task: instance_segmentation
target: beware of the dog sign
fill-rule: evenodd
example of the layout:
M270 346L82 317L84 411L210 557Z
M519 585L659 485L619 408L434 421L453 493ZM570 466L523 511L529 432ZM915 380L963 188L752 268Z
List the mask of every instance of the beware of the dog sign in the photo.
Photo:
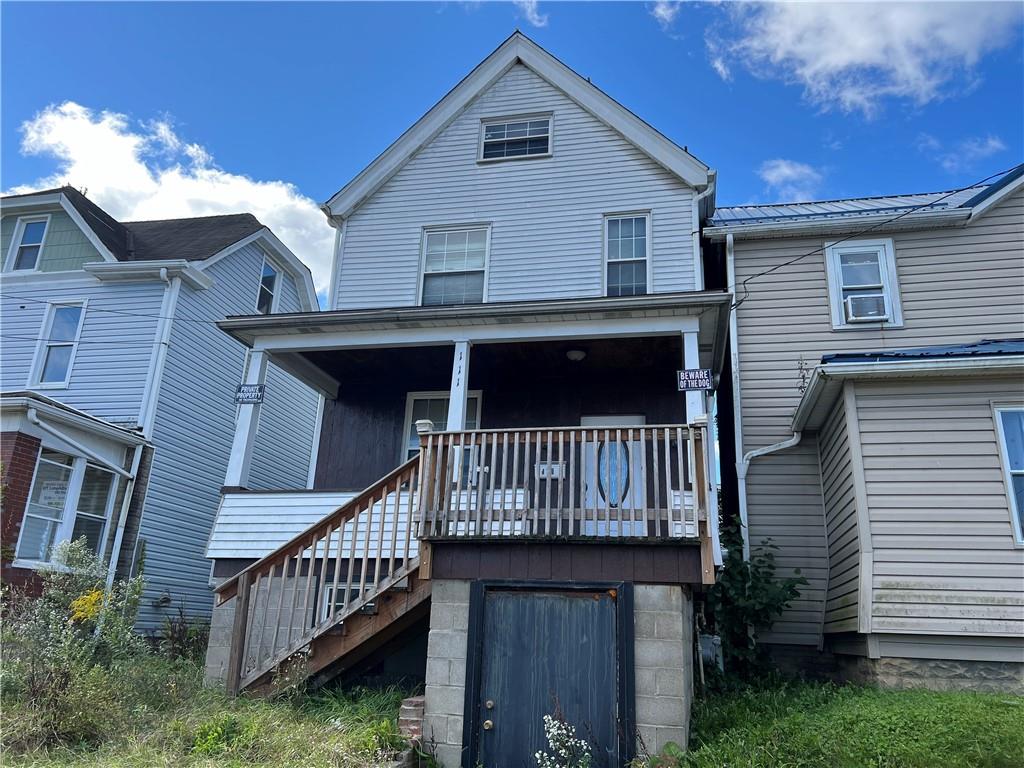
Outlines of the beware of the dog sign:
M712 389L712 374L711 369L705 369L686 369L677 371L677 387L679 391L696 390L708 390Z

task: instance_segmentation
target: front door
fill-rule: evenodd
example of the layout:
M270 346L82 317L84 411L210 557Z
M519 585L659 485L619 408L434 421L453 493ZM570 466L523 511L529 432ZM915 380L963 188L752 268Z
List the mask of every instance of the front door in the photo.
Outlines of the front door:
M628 440L628 435L616 434L615 428L644 425L645 417L641 415L620 416L584 416L581 420L581 427L605 427L597 430L598 443L590 442L590 432L583 459L584 471L584 497L585 509L634 511L645 509L645 489L641 469L641 452L644 448L642 440ZM587 521L584 514L584 535L644 535L644 522L623 523L624 527L636 526L637 531L619 530L617 522L611 521L611 531L603 520Z
M534 768L536 752L548 749L543 722L544 716L559 713L591 747L593 768L618 768L626 761L631 723L623 702L633 693L624 676L625 658L620 652L620 610L621 588L515 588L489 587L477 599L483 610L476 711L472 719L473 742L468 764L473 768Z

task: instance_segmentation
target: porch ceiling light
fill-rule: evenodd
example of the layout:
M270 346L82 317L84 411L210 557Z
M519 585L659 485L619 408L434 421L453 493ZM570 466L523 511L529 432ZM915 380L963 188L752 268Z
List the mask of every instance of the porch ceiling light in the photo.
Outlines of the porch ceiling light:
M579 362L586 358L586 353L584 350L574 349L566 351L566 355L569 360L573 362Z

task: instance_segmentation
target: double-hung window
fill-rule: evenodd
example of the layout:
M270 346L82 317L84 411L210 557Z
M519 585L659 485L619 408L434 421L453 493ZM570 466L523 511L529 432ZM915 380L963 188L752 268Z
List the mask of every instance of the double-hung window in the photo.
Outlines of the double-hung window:
M645 215L608 216L605 220L605 247L607 266L606 284L607 288L607 295L612 297L642 295L648 293L648 272L649 238L648 227L649 217Z
M545 156L551 154L551 115L484 121L482 125L481 143L479 160L486 161Z
M280 279L280 273L267 258L264 258L256 308L259 314L269 314L276 309L277 297Z
M424 238L422 305L444 305L481 303L484 299L485 274L489 239L488 227L475 227L443 230L426 230Z
M838 328L881 324L893 326L903 325L897 284L892 241L886 239L842 242L826 245L826 254L830 286L833 327Z
M75 303L53 304L49 306L37 355L36 371L33 384L52 387L61 387L66 386L70 378L72 366L79 341L85 309L85 301Z
M1002 407L996 406L995 411L997 427L1000 437L1003 465L1010 504L1010 511L1014 533L1017 541L1024 544L1024 407Z
M12 240L12 252L9 256L9 268L13 271L32 271L37 269L49 223L49 216L19 218L16 225Z
M51 559L54 546L59 542L84 538L89 548L98 555L103 554L106 532L117 484L113 473L82 458L43 448L39 455L16 551L16 557L20 560L45 563Z
M411 458L420 451L420 439L416 429L416 421L427 419L433 422L435 430L440 431L446 429L450 399L449 392L412 392L408 394L404 434L406 439L403 461ZM467 393L466 430L476 430L480 422L481 392L477 390Z

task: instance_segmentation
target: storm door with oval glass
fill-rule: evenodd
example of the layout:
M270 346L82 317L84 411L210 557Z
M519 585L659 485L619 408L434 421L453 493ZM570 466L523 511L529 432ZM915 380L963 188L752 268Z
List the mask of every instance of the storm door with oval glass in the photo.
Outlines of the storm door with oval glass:
M646 418L641 415L609 416L582 416L581 427L596 428L597 442L592 441L592 433L588 431L583 458L583 494L585 510L598 510L597 521L584 519L583 534L594 536L627 536L644 534L645 524L642 518L645 506L645 486L641 453L645 448L641 439L630 440L621 428L643 426ZM602 513L607 510L610 518L627 518L620 523L618 519L602 520Z

